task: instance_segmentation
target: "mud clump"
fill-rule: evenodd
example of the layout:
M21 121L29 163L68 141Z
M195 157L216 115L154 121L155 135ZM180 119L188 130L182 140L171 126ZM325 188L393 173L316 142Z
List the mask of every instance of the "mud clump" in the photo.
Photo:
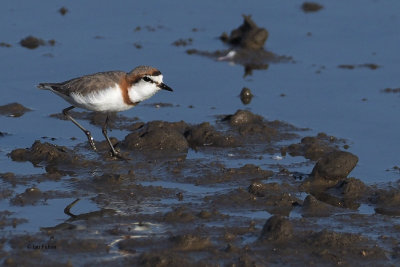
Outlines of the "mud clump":
M267 179L273 175L273 172L269 170L262 170L259 166L251 164L245 164L244 166L237 168L226 168L223 164L222 166L217 163L208 164L209 170L200 176L198 176L186 179L186 181L191 181L197 185L204 185L221 183L232 182L237 183L239 182L243 185L247 185L249 181L260 179Z
M187 46L192 44L193 40L192 38L187 38L189 39L180 39L173 42L172 45L177 46Z
M28 36L20 41L20 45L26 48L30 49L34 49L40 46L44 46L46 43L44 40L33 36Z
M301 7L303 11L307 13L310 12L316 12L322 9L323 7L322 5L317 3L311 2L304 2Z
M3 115L11 117L19 117L23 115L27 112L31 111L31 109L27 108L22 105L18 103L11 103L1 106L0 107L0 115Z
M315 198L332 206L356 210L361 206L359 202L366 199L367 193L371 193L371 189L358 179L354 178L347 178L349 179L342 180L335 185L330 184L331 181L326 182L313 181L311 182L312 186L310 191L315 197ZM332 181L334 183L336 181Z
M290 139L296 136L295 134L288 134L285 132L289 129L294 130L295 127L279 121L265 121L261 116L254 114L249 111L245 110L238 110L235 114L226 116L221 120L224 122L228 122L232 129L239 134L240 140L248 142L269 142L273 140L281 140Z
M257 198L250 198L250 202L253 206L258 205L262 206L270 213L275 215L279 215L288 216L294 207L294 206L298 205L301 201L295 197L292 193L295 189L285 183L281 185L278 183L273 182L264 184L259 182L253 182L248 188L248 192Z
M349 173L353 170L356 165L358 161L358 157L353 154L349 152L343 151L334 151L327 154L320 159L318 161L314 167L312 171L311 176L319 179L338 181L346 178Z
M187 235L179 235L170 237L169 240L173 244L175 249L183 251L190 251L203 250L211 246L210 238L208 237L202 237L195 235L189 234L185 234Z
M293 227L290 221L287 219L281 216L271 216L273 217L269 218L263 227L259 240L263 241L264 240L268 241L281 242L285 242L291 239L293 235Z
M59 146L47 143L42 143L39 141L35 141L31 148L25 149L15 149L9 154L14 161L29 161L36 165L42 162L46 162L48 164L62 164L60 165L76 164L81 162L81 159L71 151L64 147Z
M196 218L193 214L187 211L186 210L184 207L179 207L177 208L176 208L172 211L166 213L164 216L163 220L166 222L181 222L185 223L194 221Z
M228 121L231 126L237 127L248 124L258 124L262 122L263 120L262 116L256 115L254 114L249 111L245 110L238 110L235 114L226 116L224 120Z
M25 219L24 219L9 217L14 213L6 210L2 210L4 211L0 211L0 229L2 229L5 227L11 226L14 228L18 225L23 223L27 223L28 221ZM1 249L3 244L2 243L3 240L0 240L0 249ZM1 251L0 254L1 256Z
M13 205L22 206L29 204L27 205L32 205L39 201L43 196L43 194L38 188L34 187L26 189L24 193L19 194L12 199L11 198L11 202Z
M153 121L146 124L140 123L135 131L130 134L126 136L122 143L122 147L133 150L150 151L180 152L186 153L189 147L189 145L185 137L184 138L184 133L188 126L184 121L171 123L162 121Z
M310 246L312 253L324 260L332 261L334 258L337 262L341 262L347 265L353 265L357 263L359 264L361 259L386 259L384 251L366 238L359 234L343 233L339 233L326 230L321 230L323 231L309 234L305 241L306 245Z
M355 178L349 178L345 180L343 180L339 185L338 183L337 189L339 189L341 194L344 198L349 199L356 199L358 200L364 197L366 193L370 191L370 188L366 185L360 180Z
M236 147L241 144L236 138L230 135L224 135L214 129L216 128L212 127L208 121L203 123L190 127L184 134L190 147L194 149L198 147L208 146L219 147Z
M192 262L190 262L185 258L179 255L175 255L174 253L168 252L163 252L159 253L155 252L148 252L146 253L142 253L134 264L138 266L144 266L148 267L155 266L159 267L180 266L192 266L195 264Z
M305 217L326 217L330 215L333 211L333 207L321 201L320 201L313 196L312 195L308 195L305 199L303 203L302 210L302 215Z
M231 31L231 34L228 36L225 32L221 35L220 39L224 42L234 46L238 46L244 49L250 49L255 50L262 49L268 37L268 32L265 28L261 28L256 25L252 19L250 15L243 15L244 21L242 25L236 29Z
M392 216L400 216L400 190L397 188L386 189L388 190L383 189L377 190L370 198L371 202L375 204L377 207L375 208L375 212L381 214Z
M292 156L303 156L308 159L313 160L317 160L326 154L332 152L337 148L333 146L335 138L322 133L314 137L309 136L302 138L300 143L296 144L292 144L281 149L281 153L284 154L288 153Z

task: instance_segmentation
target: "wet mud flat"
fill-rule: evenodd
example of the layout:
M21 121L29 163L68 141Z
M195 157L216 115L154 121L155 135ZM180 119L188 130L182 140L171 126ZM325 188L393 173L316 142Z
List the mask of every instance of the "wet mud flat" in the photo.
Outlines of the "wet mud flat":
M128 160L117 160L110 157L107 145L104 141L96 143L99 152L90 152L87 142L71 147L57 146L57 140L42 139L34 142L31 147L14 149L9 155L11 161L28 162L45 170L43 174L29 175L1 173L1 199L9 203L9 210L0 212L0 226L4 234L0 241L0 254L4 266L40 265L45 266L65 266L101 264L107 266L256 266L283 265L300 266L309 265L380 266L399 264L399 238L400 192L398 183L377 186L364 184L361 177L348 177L358 161L357 156L345 150L349 147L346 141L323 133L307 137L307 131L282 121L270 121L247 110L237 110L234 114L217 116L214 121L192 124L181 122L127 120L121 116L113 117L112 129L127 130L128 134L122 140L112 139L115 145ZM29 232L18 231L18 227L29 222L30 218L12 212L15 207L29 207L32 211L57 199L65 201L65 213L69 218L59 223ZM82 112L73 115L94 124L104 119L97 114ZM84 201L94 203L98 209L85 213L76 213ZM296 157L303 159L301 163L283 164L280 159ZM50 190L40 187L47 182L57 182L62 186ZM309 173L299 172L302 168L313 170ZM76 198L82 200L70 202Z

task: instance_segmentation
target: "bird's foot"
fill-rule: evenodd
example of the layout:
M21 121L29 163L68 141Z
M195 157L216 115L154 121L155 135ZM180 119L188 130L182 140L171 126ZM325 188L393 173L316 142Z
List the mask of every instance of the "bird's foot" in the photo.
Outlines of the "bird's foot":
M132 160L131 159L122 155L120 151L117 151L114 147L110 152L111 156L116 159L128 161L128 160Z

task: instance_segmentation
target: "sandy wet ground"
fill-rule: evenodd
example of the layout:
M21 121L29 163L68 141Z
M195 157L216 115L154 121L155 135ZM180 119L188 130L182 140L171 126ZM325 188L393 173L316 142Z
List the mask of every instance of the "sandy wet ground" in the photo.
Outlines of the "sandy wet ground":
M217 2L205 20L205 5L188 6L182 17L173 16L182 5L179 1L158 7L109 5L100 1L98 6L85 6L78 2L66 3L64 8L49 1L40 7L27 2L22 5L7 3L4 7L2 24L7 26L0 40L0 52L6 63L0 64L4 89L3 100L0 104L0 232L0 259L5 266L45 265L88 266L99 264L107 266L234 266L303 265L386 266L399 265L399 171L396 146L399 83L394 68L397 59L393 49L400 39L394 33L399 20L395 12L396 1L387 3L351 1L345 6L322 1L318 4L290 3L228 6ZM127 112L112 116L110 127L113 145L129 160L117 160L110 157L109 148L100 133L106 115L78 111L70 113L93 132L99 152L91 151L83 134L58 112L68 104L47 92L35 91L35 83L46 81L59 81L87 73L112 69L131 69L136 63L157 65L165 76L165 81L175 89L173 94L161 94ZM96 16L88 20L88 10Z

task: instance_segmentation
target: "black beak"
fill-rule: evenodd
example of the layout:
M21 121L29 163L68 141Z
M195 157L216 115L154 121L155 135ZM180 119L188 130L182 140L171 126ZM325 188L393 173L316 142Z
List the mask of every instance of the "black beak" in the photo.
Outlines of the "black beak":
M173 89L168 86L167 85L163 83L159 83L157 86L161 89L169 91L171 91L172 93Z

